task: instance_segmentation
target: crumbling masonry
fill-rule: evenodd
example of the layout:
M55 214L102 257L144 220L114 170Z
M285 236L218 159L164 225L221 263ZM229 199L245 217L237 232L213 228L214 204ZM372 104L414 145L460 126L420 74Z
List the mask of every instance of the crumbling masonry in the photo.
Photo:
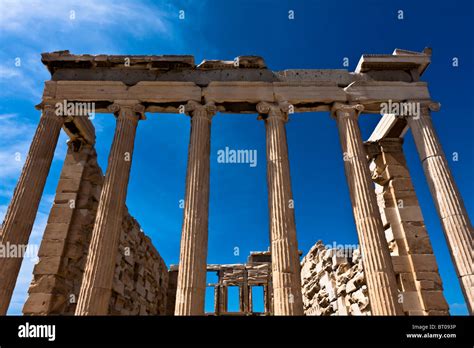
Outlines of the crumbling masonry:
M270 71L260 57L246 56L230 61L205 61L195 66L193 56L143 56L73 55L66 51L43 54L42 59L53 77L46 82L42 101L38 106L42 114L25 163L0 232L1 246L23 246L28 242L61 128L70 136L69 147L42 242L24 310L24 314L73 314L77 315L132 314L203 315L207 271L219 272L219 281L215 285L215 315L226 314L226 285L240 286L241 313L252 314L249 286L264 286L265 314L286 315L360 315L418 315L447 314L448 310L429 237L403 154L403 138L407 128L411 130L441 222L464 296L471 314L474 306L473 285L472 226L431 120L431 111L439 110L439 105L431 100L427 83L419 80L431 60L431 51L415 52L397 49L389 55L363 55L355 71L339 70L298 70ZM218 112L222 118L226 113L257 114L265 125L270 236L270 249L262 262L255 253L246 265L207 265L211 121ZM301 264L294 216L285 123L297 113L329 111L338 129L360 249L343 255L318 243L310 251ZM128 212L125 203L137 126L143 122L146 113L185 113L190 116L191 129L186 180L186 193L179 265L167 269L158 252ZM94 129L88 117L87 103L92 103L95 113L113 113L116 118L116 128L105 177L97 164ZM23 258L3 255L0 259L0 314L6 314ZM364 144L357 120L364 113L384 114L371 136ZM73 105L74 113L58 112L58 105ZM399 107L387 111L386 104Z

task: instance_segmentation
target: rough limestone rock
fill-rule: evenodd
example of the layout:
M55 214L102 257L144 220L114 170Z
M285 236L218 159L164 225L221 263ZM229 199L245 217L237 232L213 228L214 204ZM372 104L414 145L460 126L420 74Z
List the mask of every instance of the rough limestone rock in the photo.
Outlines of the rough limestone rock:
M321 241L318 241L311 249L302 261L301 275L304 310L306 315L371 315L368 295L360 253L358 249L352 250L345 250L325 247Z

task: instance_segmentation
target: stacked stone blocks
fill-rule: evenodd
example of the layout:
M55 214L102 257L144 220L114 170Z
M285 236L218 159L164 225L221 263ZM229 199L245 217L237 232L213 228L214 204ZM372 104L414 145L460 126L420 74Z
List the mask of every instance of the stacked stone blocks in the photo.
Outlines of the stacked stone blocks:
M29 291L29 295L22 312L28 315L74 314L81 285L103 181L103 174L97 162L96 152L91 146L74 141L70 143L57 188L55 197L38 255L39 259L33 271L34 276ZM117 252L112 294L110 299L109 314L117 315L140 314L165 314L168 275L166 265L152 244L151 240L141 231L140 224L125 211L123 220L119 248Z

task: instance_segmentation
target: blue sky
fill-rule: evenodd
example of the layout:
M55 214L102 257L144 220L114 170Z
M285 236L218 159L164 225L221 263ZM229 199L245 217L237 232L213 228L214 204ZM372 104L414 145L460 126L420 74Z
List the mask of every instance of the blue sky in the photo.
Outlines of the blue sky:
M0 1L0 191L0 221L4 216L40 115L33 106L40 102L43 85L50 75L40 62L40 53L67 49L76 54L192 54L197 64L204 59L231 60L238 55L260 55L271 70L298 68L315 69L342 69L344 57L349 59L349 70L353 72L362 53L391 53L395 47L420 51L427 46L434 48L432 62L422 79L429 82L432 98L442 104L441 111L434 115L434 122L454 176L462 194L469 214L474 211L473 115L471 101L473 71L472 24L473 6L471 1L333 1L146 1ZM211 136L211 177L208 263L243 263L252 250L266 250L269 244L264 125L253 115L217 115L213 120ZM357 236L353 220L336 125L327 113L294 114L287 126L287 131L299 248L305 253L319 238L325 243L357 244ZM190 123L186 116L170 114L148 114L148 119L139 123L127 201L129 210L152 240L168 265L178 263L182 216L179 200L183 199ZM466 308L437 216L410 133L407 133L404 148L443 280L446 298L453 314L467 314ZM63 134L60 138L30 242L39 246L65 154L67 137ZM94 121L97 129L99 162L105 171L115 123L111 114L99 114ZM226 147L257 150L257 166L217 163L217 151ZM25 258L9 313L20 313L31 277L34 260ZM380 118L376 115L363 115L360 122L363 135L366 140ZM453 67L452 59L458 57L459 67ZM294 20L287 18L290 10L294 10ZM403 20L397 18L399 9L403 11ZM452 161L454 152L458 153L458 161ZM184 11L184 19L179 18L180 11ZM19 152L21 161L14 159Z

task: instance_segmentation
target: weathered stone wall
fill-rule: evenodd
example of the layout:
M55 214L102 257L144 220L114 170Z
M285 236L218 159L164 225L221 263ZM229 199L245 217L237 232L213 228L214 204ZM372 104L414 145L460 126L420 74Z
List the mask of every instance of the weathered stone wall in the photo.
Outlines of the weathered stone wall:
M74 314L83 275L103 181L103 174L97 162L97 155L92 147L71 141L60 177L55 197L38 255L39 259L33 271L33 280L29 289L29 295L23 309L23 314L34 315L44 315L48 314L69 315ZM119 248L117 255L112 294L108 313L117 315L138 314L165 314L168 275L166 265L149 239L141 230L138 222L125 210Z
M429 237L407 165L402 146L403 140L398 138L388 138L375 143L369 143L366 149L371 161L370 166L377 196L377 200L394 271L397 279L398 299L406 315L449 315L449 309L443 294L443 287ZM329 314L344 315L358 313L355 302L362 313L370 313L364 301L368 300L361 260L357 251L352 259L333 258L334 250L326 250L319 241L303 260L302 268L303 294L306 314L325 315ZM357 281L351 282L353 276ZM332 293L334 285L336 293ZM352 270L348 273L347 266ZM346 287L342 285L347 282Z
M378 142L371 166L373 179L375 183L379 209L384 226L386 239L388 243L400 293L400 301L406 315L449 315L449 309L443 294L443 285L439 274L437 262L431 244L422 213L407 165L402 146L403 140L398 138L392 139L388 138Z
M325 247L321 241L318 241L310 250L307 255L303 258L301 271L303 302L305 315L371 315L370 308L361 256L358 249L354 250L346 250L330 248Z
M319 240L303 259L301 265L302 290L305 315L371 315L370 305L361 255L357 248L352 252L339 249L327 248ZM449 315L448 307L443 295L441 280L436 270L428 270L433 264L429 262L425 264L417 263L418 270L424 266L425 272L417 272L413 275L412 271L401 263L400 258L394 251L392 242L390 246L392 262L398 282L399 296L397 300L402 304L405 315ZM425 280L417 280L422 290L423 308L420 304L416 284L409 281L413 276L424 277Z
M122 232L114 277L113 290L109 307L109 313L119 315L164 315L166 310L166 294L168 283L168 273L166 265L148 237L141 231L140 226L137 221L128 214L126 214L122 226Z

